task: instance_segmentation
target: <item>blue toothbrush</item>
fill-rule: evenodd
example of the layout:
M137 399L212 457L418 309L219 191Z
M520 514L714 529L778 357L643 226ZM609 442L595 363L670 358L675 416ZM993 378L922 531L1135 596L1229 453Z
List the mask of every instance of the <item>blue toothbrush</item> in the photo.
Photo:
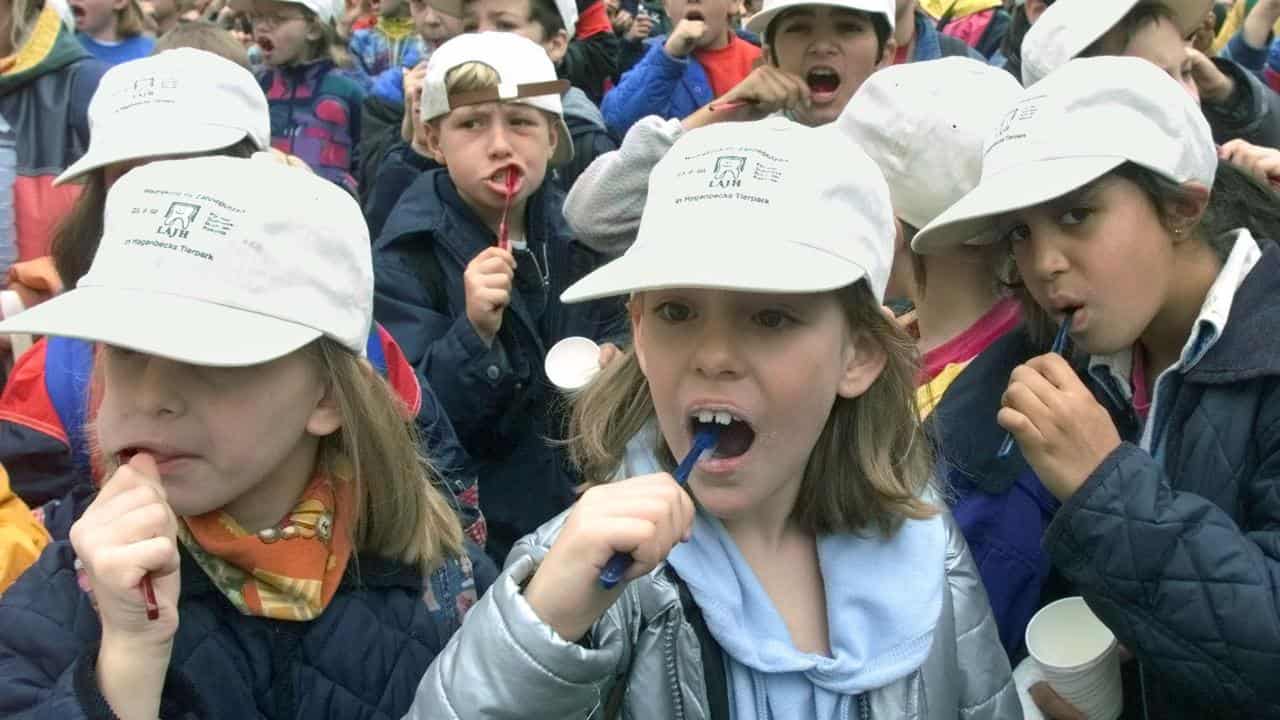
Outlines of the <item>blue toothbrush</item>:
M701 456L715 446L720 432L720 426L715 424L705 425L695 435L692 447L674 472L674 478L679 485L684 486L693 468ZM610 559L601 573L599 580L604 589L611 589L619 583L633 562L632 555L625 553L615 553Z
M1074 311L1065 316L1056 334L1051 347L1051 352L1060 355L1064 352L1069 330L1073 319ZM1012 452L1015 442L1013 435L1007 432L1005 439L999 449L997 457L1001 458L1005 458Z

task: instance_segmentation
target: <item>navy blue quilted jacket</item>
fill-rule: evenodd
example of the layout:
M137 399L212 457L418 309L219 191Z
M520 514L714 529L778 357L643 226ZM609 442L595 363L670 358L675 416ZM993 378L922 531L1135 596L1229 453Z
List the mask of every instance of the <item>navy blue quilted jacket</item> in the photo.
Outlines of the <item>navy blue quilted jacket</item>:
M1266 244L1262 257L1237 291L1224 332L1199 363L1188 370L1172 404L1160 461L1128 442L1113 452L1058 512L1044 540L1055 565L1124 644L1137 654L1147 718L1280 718L1280 250ZM1121 414L1121 435L1136 438L1137 426L1127 408Z
M458 626L455 598L466 595L468 577L454 560L430 576L432 596L447 604L443 611L432 611L424 598L425 580L417 570L367 555L352 564L327 610L314 621L301 623L242 616L183 550L180 618L162 703L162 719L398 720L410 706L421 676ZM0 604L0 717L57 720L114 717L98 691L94 670L101 627L89 596L78 587L73 566L75 553L68 542L50 544L38 562L6 594ZM480 577L474 589L482 593L491 579Z

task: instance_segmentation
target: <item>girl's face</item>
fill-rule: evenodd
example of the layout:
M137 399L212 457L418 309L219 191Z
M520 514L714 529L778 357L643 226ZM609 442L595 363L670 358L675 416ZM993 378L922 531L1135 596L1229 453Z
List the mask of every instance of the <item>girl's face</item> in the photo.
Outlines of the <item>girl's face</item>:
M461 18L456 18L433 8L430 0L409 0L410 13L416 30L423 40L434 45L438 45L462 33L463 29L463 22Z
M256 44L261 48L263 60L269 66L285 66L307 60L307 44L318 38L318 32L309 21L303 7L297 4L272 0L254 0L253 8L249 16L253 27Z
M740 10L736 0L665 0L664 8L674 27L679 21L686 19L702 21L705 25L703 32L694 45L698 48L704 48L720 46L729 41L731 16Z
M116 26L116 11L124 8L128 0L71 0L70 5L76 24L76 30L96 38Z
M506 175L509 167L514 167L520 174L521 180L513 202L524 200L541 186L558 140L558 133L546 113L529 105L511 102L491 102L457 108L435 123L425 124L427 147L437 161L445 165L460 193L485 220L500 217L506 201Z
M261 365L236 368L215 368L196 366L121 349L105 348L99 359L102 365L102 396L96 424L102 450L108 457L124 462L138 452L148 452L155 457L169 503L178 515L195 516L222 508L251 532L276 523L289 509L314 472L319 438L337 430L342 423L327 394L327 386L317 363L302 350Z
M1066 312L1074 310L1071 337L1082 350L1091 354L1110 354L1130 347L1164 309L1174 280L1174 237L1162 224L1156 209L1138 186L1121 177L1109 176L1084 189L1031 209L1010 214L999 224L999 236L1009 241L1017 269L1033 299L1059 323Z
M773 54L779 69L798 76L806 81L811 92L811 107L796 112L796 120L806 125L815 126L834 121L866 79L893 51L892 42L886 43L886 52L882 56L872 21L866 14L844 9L821 6L803 6L786 13L776 22L770 37Z
M679 461L690 448L700 412L727 412L735 421L722 431L716 451L703 456L690 478L690 490L711 514L725 520L741 519L766 510L793 507L807 461L838 397L857 397L877 378L886 361L882 350L852 334L836 293L788 295L693 289L654 290L637 295L630 304L636 355L648 382L660 428L672 454Z

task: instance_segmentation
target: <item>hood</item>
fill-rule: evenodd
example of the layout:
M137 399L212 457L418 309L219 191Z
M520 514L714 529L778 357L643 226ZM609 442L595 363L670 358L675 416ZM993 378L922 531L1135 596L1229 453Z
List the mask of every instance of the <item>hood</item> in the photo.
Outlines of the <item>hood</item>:
M47 3L39 15L28 40L15 54L0 60L0 95L8 94L44 75L90 57L66 26L51 3Z
M605 120L600 110L581 89L572 86L562 97L563 112L567 121L571 118L586 121L597 126L602 130L606 128Z

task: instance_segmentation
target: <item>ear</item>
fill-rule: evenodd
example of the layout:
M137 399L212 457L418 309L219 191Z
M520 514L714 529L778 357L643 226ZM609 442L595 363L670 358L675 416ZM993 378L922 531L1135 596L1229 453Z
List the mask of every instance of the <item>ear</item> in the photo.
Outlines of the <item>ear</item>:
M554 157L556 150L561 139L558 128L559 124L559 118L551 113L544 113L548 121L549 143L549 156Z
M431 121L423 121L419 120L417 121L421 126L426 150L429 155L434 161L443 166L447 165L446 159L442 150L441 141L441 134L439 123Z
M859 334L846 341L844 352L844 372L837 387L838 396L845 398L854 398L862 395L881 374L887 362L887 356L883 347L865 334Z
M330 382L326 384L323 395L308 417L305 428L308 434L315 437L324 437L330 435L340 429L342 425L342 420Z
M1168 221L1175 233L1175 242L1192 235L1195 228L1206 211L1210 200L1210 190L1202 184L1195 182L1187 182L1182 185L1179 198L1169 203L1164 209Z
M566 53L569 40L567 30L561 29L553 35L545 40L542 44L552 62L555 67L559 65Z
M878 69L892 65L897 49L897 42L891 35L886 41L884 46L884 50L875 67Z
M305 37L307 41L314 42L319 40L324 36L324 32L319 20L314 20L308 25L308 29Z

